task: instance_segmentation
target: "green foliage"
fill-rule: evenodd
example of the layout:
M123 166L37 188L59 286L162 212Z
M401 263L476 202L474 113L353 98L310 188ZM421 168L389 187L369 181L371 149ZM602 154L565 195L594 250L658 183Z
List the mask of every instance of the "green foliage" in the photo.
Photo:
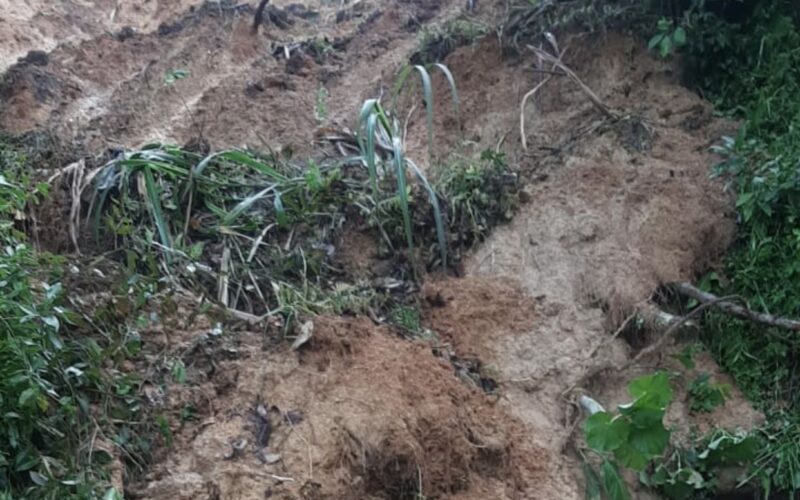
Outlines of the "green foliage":
M716 471L723 467L740 466L747 465L753 461L761 444L756 437L741 432L733 434L723 430L716 430L706 438L699 441L693 448L674 450L667 459L657 464L652 473L640 475L642 483L655 488L669 498L680 499L701 497L716 490Z
M669 377L666 373L660 372L633 380L628 388L633 401L619 406L616 414L597 412L586 420L584 430L589 448L603 459L599 475L585 462L585 472L587 479L587 498L600 498L598 487L602 476L603 491L608 499L617 500L630 498L617 466L623 466L638 472L642 483L656 489L672 499L696 498L716 490L716 473L722 467L749 465L753 461L762 443L756 436L743 433L733 434L723 430L716 430L704 438L692 440L692 448L669 448L670 431L663 426L663 416L673 397ZM665 459L667 450L671 450Z
M421 84L426 112L429 160L433 161L434 134L433 127L434 99L430 72L420 64L404 67L398 76L393 93L393 111L389 114L378 99L370 99L364 102L360 113L358 139L361 161L367 168L373 195L371 203L380 212L382 206L398 206L402 215L402 226L415 276L417 267L414 246L414 232L411 204L413 189L406 183L409 171L427 195L433 218L442 269L447 269L447 236L438 193L431 185L422 169L405 154L404 133L397 119L398 101L409 84L411 75L417 73ZM446 79L450 89L455 115L459 117L459 98L453 75L445 65L436 63L432 67ZM396 187L396 196L388 200L382 197L378 189L379 180L391 179ZM377 221L391 248L393 244L391 235L387 235L382 223ZM389 153L388 159L379 154L379 149Z
M688 392L690 399L690 410L693 412L711 412L715 408L723 404L729 396L730 388L727 384L719 384L711 381L710 375L706 373L702 373L690 382Z
M650 40L648 44L648 49L657 49L661 57L665 58L672 54L686 44L687 38L685 29L681 26L675 27L673 22L665 17L659 20L657 27L657 32Z
M405 305L399 305L390 312L390 319L392 323L401 328L412 335L418 335L422 330L421 318L419 310L417 308Z
M695 367L694 358L695 354L702 349L702 344L698 343L687 344L680 352L671 356L676 359L682 364L684 368L688 369L692 369Z
M136 354L136 346L123 320L112 329L100 316L90 317L84 312L67 308L69 291L58 259L36 252L17 228L25 219L25 211L44 191L39 187L31 188L25 173L32 171L24 156L0 142L0 319L0 475L0 494L8 498L99 498L109 486L101 464L111 459L107 452L92 448L91 436L99 431L111 438L127 432L131 440L115 440L116 452L127 454L133 461L139 461L148 446L130 431L143 418L137 397L133 391L114 390L124 379L117 370L116 364ZM104 408L104 415L95 414L94 408ZM138 383L130 377L129 386Z
M715 279L708 282L708 287L718 295L736 294L745 298L751 308L786 317L800 317L800 185L797 178L800 159L800 129L797 124L800 113L800 33L796 3L788 1L749 0L730 3L741 13L734 18L727 18L704 7L699 0L687 26L687 43L683 50L687 74L723 111L740 120L743 125L735 138L726 138L717 150L725 159L715 168L715 174L725 178L737 193L736 203L740 224L738 241ZM704 340L710 351L752 402L769 416L763 447L754 465L752 480L766 491L800 491L800 433L796 424L800 400L796 388L800 378L798 370L798 343L794 334L745 322L713 312L706 315Z
M591 450L603 457L603 464L601 472L606 495L613 500L628 499L629 495L617 469L617 463L636 471L643 471L655 459L661 456L667 448L670 432L663 426L663 417L667 407L672 399L672 392L667 373L661 372L638 378L630 383L628 389L633 401L618 407L618 413L614 415L604 412L598 412L588 418L584 427L587 443Z
M451 235L449 239L459 246L467 246L477 241L482 241L492 227L509 220L520 203L516 176L509 171L503 154L487 150L481 154L479 161L456 160L445 165L438 169L434 184L437 190L447 202L446 212Z
M168 276L185 287L213 297L226 306L256 314L276 314L310 306L311 287L321 287L331 238L343 222L350 186L337 165L293 165L273 156L261 156L245 151L222 151L205 157L172 146L150 145L141 150L130 152L111 162L98 174L93 217L98 230L103 229L117 237L119 245L127 252L135 270ZM304 284L296 293L287 291L288 283Z

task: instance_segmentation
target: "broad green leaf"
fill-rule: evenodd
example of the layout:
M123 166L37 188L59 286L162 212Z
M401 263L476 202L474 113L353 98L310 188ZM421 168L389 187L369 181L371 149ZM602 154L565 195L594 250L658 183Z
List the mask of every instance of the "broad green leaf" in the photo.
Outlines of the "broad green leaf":
M649 461L649 457L648 457L632 447L628 443L624 443L614 451L614 457L624 466L636 471L641 471L645 469Z
M659 421L659 424L646 428L635 428L631 429L628 439L630 446L647 457L652 458L662 455L668 444L670 434Z
M672 390L670 386L669 377L667 373L663 372L659 372L654 374L641 377L633 380L628 387L630 395L636 400L641 400L645 401L649 404L654 404L656 408L665 409L672 400Z
M618 418L614 420L607 412L598 412L591 416L587 419L584 427L586 435L587 443L591 448L598 452L613 451L620 447L628 438L630 427L624 420Z
M662 57L666 57L671 54L672 48L672 41L670 37L664 36L661 40L659 45L660 49L660 53Z
M631 426L637 428L649 428L647 427L662 425L663 418L665 413L664 408L657 408L657 402L653 401L651 397L645 396L632 403L617 406L621 414L627 417Z
M615 465L607 460L603 464L602 469L604 485L605 490L610 500L629 500L630 496L626 486Z
M676 47L680 47L686 44L687 38L686 32L683 27L677 27L673 35L673 40Z

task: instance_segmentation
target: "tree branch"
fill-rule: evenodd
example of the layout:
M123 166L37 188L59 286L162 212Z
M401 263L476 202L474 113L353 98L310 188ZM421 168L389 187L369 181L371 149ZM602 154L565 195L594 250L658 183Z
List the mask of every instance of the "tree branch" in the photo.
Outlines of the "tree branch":
M676 291L685 296L695 299L703 304L714 302L713 305L724 312L736 317L767 325L795 331L800 331L800 321L778 317L765 313L754 312L747 308L728 300L721 300L713 294L703 291L686 282L675 284Z

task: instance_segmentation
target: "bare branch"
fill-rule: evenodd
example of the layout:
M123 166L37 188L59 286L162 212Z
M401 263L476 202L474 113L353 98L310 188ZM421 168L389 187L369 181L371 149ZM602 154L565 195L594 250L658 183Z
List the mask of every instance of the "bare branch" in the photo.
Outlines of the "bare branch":
M759 313L728 300L721 300L716 296L710 293L702 291L691 284L685 282L674 285L677 292L685 296L695 299L703 304L708 304L712 303L719 309L726 313L736 317L767 325L795 331L800 331L800 321L778 317L765 313Z

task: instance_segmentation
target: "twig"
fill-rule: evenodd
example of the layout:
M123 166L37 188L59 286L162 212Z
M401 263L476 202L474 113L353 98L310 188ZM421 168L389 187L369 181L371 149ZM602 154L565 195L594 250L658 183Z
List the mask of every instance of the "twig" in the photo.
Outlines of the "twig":
M596 108L600 111L607 117L611 119L618 119L618 116L612 112L610 108L602 102L598 96L581 80L575 72L568 67L561 61L560 57L556 57L541 49L528 45L528 48L544 61L552 64L560 69L580 87Z
M525 129L525 120L524 111L528 99L533 96L546 84L551 80L553 76L557 74L561 75L563 73L556 73L555 70L556 66L555 63L550 71L550 75L538 84L531 90L525 94L521 102L520 109L520 132L522 145L524 150L527 151L527 143ZM557 60L560 60L566 53L569 47L566 47L563 51L559 53ZM543 58L539 55L540 66ZM541 68L540 67L541 71L547 71Z
M707 304L711 303L724 312L736 317L767 325L795 331L800 331L800 321L796 320L778 317L767 313L759 313L737 304L723 300L712 294L699 289L689 283L684 282L675 285L676 291L685 296L695 299L703 304Z
M525 115L524 111L528 99L534 95L547 83L552 79L552 75L543 80L531 90L525 94L521 102L520 107L520 132L523 149L527 151L528 148L527 143L525 129Z
M588 358L589 359L593 358L598 351L612 342L626 329L631 320L639 316L638 310L627 317L615 332L612 336L606 339L595 347L589 355Z

